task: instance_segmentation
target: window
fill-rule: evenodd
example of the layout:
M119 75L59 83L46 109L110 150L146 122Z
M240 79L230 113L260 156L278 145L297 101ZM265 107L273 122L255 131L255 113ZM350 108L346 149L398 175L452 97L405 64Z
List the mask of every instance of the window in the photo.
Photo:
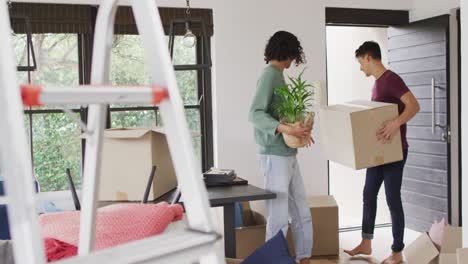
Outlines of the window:
M38 69L32 72L18 72L19 82L58 87L89 83L90 75L90 51L93 44L90 28L94 23L92 14L96 12L96 8L91 6L78 6L46 4L14 3L10 13L26 15L30 18L33 32L33 43ZM26 108L24 118L25 129L29 142L34 171L43 192L67 190L68 186L65 170L70 167L77 188L81 187L82 159L85 146L80 138L81 130L62 109L65 107L73 111L81 120L86 120L87 110L75 104L66 106L46 106L38 108ZM211 105L211 70L190 69L176 72L176 77L185 107L188 124L193 136L194 147L203 169L209 168L213 163ZM115 37L111 61L111 80L113 84L143 85L151 83L143 59L143 50L140 38L136 33L131 10L123 10L123 14L117 16L115 27L128 32L119 32ZM151 105L110 105L110 127L143 127L164 126L158 108ZM200 61L201 54L199 45L189 49L181 46L182 37L176 37L173 65L192 65ZM14 45L18 65L28 65L26 34L15 34ZM167 26L169 20L185 17L185 9L163 8L162 19ZM206 21L209 28L208 34L212 35L212 10L197 9L193 11ZM12 27L18 32L24 32L23 24L13 23ZM56 20L65 21L57 25ZM40 8L42 12L35 12Z
M118 85L123 84L139 85L150 84L150 78L144 64L144 53L140 36L138 35L116 35L114 38L114 44L111 57L111 82ZM187 121L193 136L193 141L196 154L199 160L202 161L201 116L199 95L203 87L199 87L198 73L196 70L176 71L176 78L185 107ZM111 126L115 128L118 127L151 127L163 125L157 107L148 105L112 105L110 109L111 113ZM192 65L197 63L197 47L189 48L182 46L182 37L178 36L175 39L175 43L173 59L173 64L178 65Z
M34 171L42 191L58 191L67 189L68 185L64 170L69 167L75 177L76 186L80 187L81 163L81 150L80 129L67 115L60 111L58 107L25 108L25 122L33 163ZM32 83L47 86L79 85L78 38L77 34L34 34L32 39L37 63L37 70L32 72L18 72L19 83ZM18 65L27 65L26 34L17 34L14 38L14 44ZM74 111L79 112L76 106L66 106L70 108L75 107Z

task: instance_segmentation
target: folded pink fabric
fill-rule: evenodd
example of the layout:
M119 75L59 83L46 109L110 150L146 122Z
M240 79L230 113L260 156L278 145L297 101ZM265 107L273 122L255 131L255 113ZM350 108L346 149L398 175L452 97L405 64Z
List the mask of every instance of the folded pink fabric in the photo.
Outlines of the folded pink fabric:
M48 262L58 261L59 260L71 257L77 255L77 247L61 241L54 239L50 238L46 238L44 242L45 243L45 247L47 259Z
M181 220L183 216L183 208L179 205L170 205L165 202L155 204L117 204L108 206L98 209L96 223L96 238L95 249L101 249L115 246L124 243L149 237L163 232L171 222ZM78 247L79 237L80 212L74 211L72 212L64 212L44 214L40 216L40 224L41 224L44 238L52 238Z

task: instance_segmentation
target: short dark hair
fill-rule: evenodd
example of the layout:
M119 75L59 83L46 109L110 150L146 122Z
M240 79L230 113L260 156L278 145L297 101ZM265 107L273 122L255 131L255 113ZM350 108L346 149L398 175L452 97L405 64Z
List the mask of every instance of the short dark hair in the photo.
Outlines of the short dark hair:
M378 43L373 41L365 41L355 52L356 59L358 57L362 57L366 55L368 55L375 59L381 60L382 58L381 51L380 47Z
M266 63L268 63L273 60L283 61L284 60L291 59L295 61L296 65L298 65L305 62L305 56L300 42L297 37L293 34L289 32L283 31L278 31L270 38L266 46L264 54L264 59Z

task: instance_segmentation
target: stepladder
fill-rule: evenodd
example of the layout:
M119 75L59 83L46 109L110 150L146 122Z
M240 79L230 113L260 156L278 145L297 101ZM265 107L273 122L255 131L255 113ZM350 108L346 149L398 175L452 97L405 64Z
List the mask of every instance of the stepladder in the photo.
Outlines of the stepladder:
M224 263L223 256L216 250L216 243L219 239L211 213L206 189L202 179L201 167L195 156L181 98L175 76L157 6L153 0L140 0L131 2L136 24L141 37L145 53L145 62L153 84L148 86L111 86L109 79L110 51L112 46L114 22L119 0L103 0L100 4L96 20L92 64L91 85L85 86L55 88L32 85L18 85L16 77L16 67L13 52L8 8L5 1L0 1L0 59L0 117L8 126L0 130L0 159L5 178L6 195L0 201L8 204L8 215L16 263L46 263L43 242L35 206L36 195L34 191L31 159L28 153L27 141L23 125L23 106L60 105L74 104L89 105L87 124L81 124L86 138L86 151L84 159L81 213L78 257L67 259L63 263L216 263ZM158 105L164 124L169 149L178 181L178 186L183 193L187 222L186 228L104 250L94 251L96 227L96 217L103 135L105 129L107 105L113 103L149 103Z

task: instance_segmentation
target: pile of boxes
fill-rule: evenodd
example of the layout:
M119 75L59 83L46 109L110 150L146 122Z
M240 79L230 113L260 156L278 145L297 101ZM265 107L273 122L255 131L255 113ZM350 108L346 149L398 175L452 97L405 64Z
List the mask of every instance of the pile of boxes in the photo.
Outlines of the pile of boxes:
M462 248L462 227L445 226L443 229L442 242L441 240L440 251L428 233L421 234L416 240L405 248L404 253L408 264L416 263L421 264L461 264L468 263L468 250Z

